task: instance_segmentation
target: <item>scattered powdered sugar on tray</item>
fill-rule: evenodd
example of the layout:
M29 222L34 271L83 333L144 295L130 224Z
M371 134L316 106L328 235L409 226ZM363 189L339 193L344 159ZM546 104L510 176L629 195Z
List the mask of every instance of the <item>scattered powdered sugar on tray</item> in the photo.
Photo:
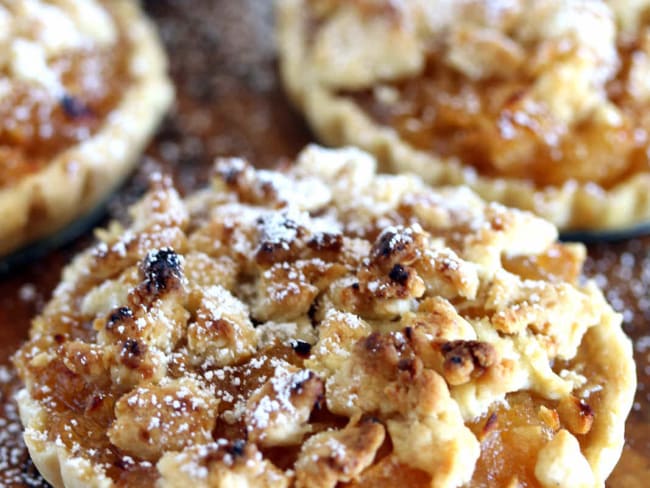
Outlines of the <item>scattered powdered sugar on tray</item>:
M49 486L40 476L29 458L27 451L22 439L22 428L19 418L17 406L12 397L19 387L19 383L12 368L7 365L0 365L0 487L25 486L37 488Z
M603 290L609 302L623 317L623 326L626 332L633 340L635 359L637 363L638 387L632 417L639 414L641 422L650 409L650 236L612 244L599 244L590 246L589 255L584 272L586 276L592 278ZM644 439L643 430L628 429L628 443L640 449L650 451L650 439Z
M280 154L289 156L292 150L301 146L306 133L289 114L285 100L280 98L274 71L269 20L272 2L265 0L244 0L240 2L226 2L218 0L196 1L188 9L188 0L149 0L144 3L157 19L164 38L172 54L171 59L179 90L180 112L165 127L154 150L166 169L177 169L177 182L185 189L191 189L217 154L243 155L270 165ZM604 290L613 306L624 315L625 330L635 341L635 352L639 375L639 390L632 418L647 423L650 410L650 393L645 387L650 381L650 237L617 244L592 246L586 270ZM41 487L49 486L37 474L26 453L15 403L9 400L17 388L17 379L9 366L0 364L0 487L20 486ZM628 442L641 452L650 452L650 440L643 438L645 430L628 428ZM33 303L33 285L29 285L20 292L21 301ZM217 376L230 372L224 368L213 372ZM235 403L232 416L240 414ZM149 173L148 165L140 173Z

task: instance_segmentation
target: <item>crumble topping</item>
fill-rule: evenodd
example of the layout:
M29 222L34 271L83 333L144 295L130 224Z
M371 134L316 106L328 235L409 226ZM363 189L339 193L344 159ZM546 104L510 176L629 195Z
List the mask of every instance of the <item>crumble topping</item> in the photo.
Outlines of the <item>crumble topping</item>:
M30 340L14 358L29 395L42 411L28 422L28 440L58 444L112 482L157 483L161 486L335 486L339 483L372 483L402 475L416 486L459 486L480 481L484 475L551 486L572 462L581 467L575 479L600 476L582 445L611 422L599 407L602 393L614 387L582 349L591 332L617 320L596 286L578 278L585 252L580 246L557 244L557 229L537 217L493 203L486 204L465 188L430 189L418 177L376 175L374 159L355 149L332 151L313 146L303 150L294 167L280 174L257 170L239 158L216 162L213 187L182 200L165 177L154 178L154 188L131 210L132 221L126 228L116 222L98 233L99 243L72 261L46 309L34 321ZM492 453L516 451L517 443L529 445L529 460L516 476L507 463L489 463Z
M445 2L425 2L418 0L396 2L383 1L329 2L330 8L323 10L318 1L309 1L310 11L319 27L312 36L312 63L317 71L314 75L320 82L337 89L352 89L365 88L384 81L396 80L421 73L430 55L472 80L496 78L515 78L523 70L536 79L532 87L517 103L523 107L536 105L564 124L570 124L592 114L597 107L603 118L615 125L620 119L617 109L606 101L605 84L614 73L619 63L616 47L616 19L606 2L582 1L576 2L550 1L516 2L494 1ZM530 46L543 46L530 62ZM624 13L625 8L618 6L614 12ZM342 53L345 57L340 69Z

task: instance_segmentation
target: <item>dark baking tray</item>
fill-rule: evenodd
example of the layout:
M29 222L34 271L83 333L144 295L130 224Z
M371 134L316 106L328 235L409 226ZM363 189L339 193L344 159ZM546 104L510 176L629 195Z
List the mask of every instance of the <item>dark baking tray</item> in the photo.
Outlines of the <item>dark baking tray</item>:
M177 87L177 106L148 150L146 161L107 207L109 216L123 218L127 205L141 193L151 172L161 170L173 175L182 191L187 192L206 184L215 156L241 155L262 166L273 166L293 157L302 146L313 139L301 119L291 108L278 81L272 38L271 0L148 0L143 3L159 27L170 56L171 72ZM100 210L61 235L15 254L2 265L9 271L0 277L0 454L0 486L31 487L46 486L31 464L23 446L14 405L11 396L18 383L7 365L11 354L27 336L30 321L48 299L63 267L73 255L93 240L88 228L102 218ZM650 238L638 236L650 229L648 225L625 235L572 233L562 235L569 240L600 241L590 244L586 271L603 286L611 303L624 314L626 331L634 338L640 388L627 425L628 442L621 461L607 486L616 487L647 486L650 463L650 297ZM57 250L51 250L71 238L75 240Z

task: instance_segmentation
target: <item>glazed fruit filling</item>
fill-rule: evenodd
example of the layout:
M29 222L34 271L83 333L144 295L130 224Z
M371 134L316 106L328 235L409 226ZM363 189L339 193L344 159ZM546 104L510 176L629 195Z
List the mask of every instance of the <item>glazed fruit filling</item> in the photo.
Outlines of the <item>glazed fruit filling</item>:
M470 426L481 441L481 457L477 464L471 486L482 487L490 487L507 486L515 480L520 487L540 487L534 473L537 455L542 446L551 439L557 426L550 425L540 412L540 408L546 403L528 393L516 393L508 397L508 407L501 406L491 409L486 416ZM548 417L553 418L552 412Z
M649 147L650 119L647 115L648 104L634 98L628 90L631 58L638 53L636 44L618 47L622 63L615 77L606 86L608 100L619 110L620 120L614 125L595 115L568 126L556 122L542 106L523 102L535 79L523 73L518 77L506 79L495 78L473 81L433 58L420 76L385 86L391 94L388 98L378 96L376 91L347 92L377 123L394 128L402 139L415 148L440 156L457 158L465 164L473 166L480 174L491 177L504 177L531 180L539 187L560 185L569 180L597 183L605 188L610 188L633 175L650 170Z
M0 98L0 188L13 184L20 179L43 168L51 159L71 146L90 137L98 129L105 118L117 105L129 82L128 46L123 42L109 48L97 48L73 52L50 61L50 67L59 74L65 91L56 96L39 85L23 82L19 84L13 81L11 91ZM0 72L0 83L5 75Z
M555 244L541 254L532 256L504 256L502 259L503 268L525 279L540 280L544 280L554 282L561 282L563 281L576 284L581 272L582 264L576 256L569 251L566 245Z

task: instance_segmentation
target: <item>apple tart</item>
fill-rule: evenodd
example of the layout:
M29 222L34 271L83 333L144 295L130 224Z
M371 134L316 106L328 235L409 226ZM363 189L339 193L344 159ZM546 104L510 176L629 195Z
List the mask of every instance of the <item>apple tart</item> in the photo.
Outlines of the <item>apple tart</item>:
M152 24L147 20L135 0L1 0L0 5L0 176L0 256L18 247L60 229L88 212L104 199L129 173L172 100L173 91L166 73L166 58Z
M480 0L459 1L391 0L278 0L277 18L282 74L288 91L322 140L333 145L354 144L374 153L390 172L414 171L432 184L465 184L484 198L535 212L565 230L622 230L650 220L650 117L650 44L649 3L644 1Z
M97 233L99 242L72 261L44 312L34 319L29 340L13 358L26 387L18 395L25 440L41 474L56 487L166 486L353 487L389 486L395 478L408 487L505 486L554 487L601 487L622 453L625 420L636 388L631 344L621 329L621 316L613 311L595 284L580 277L585 247L557 242L557 228L532 214L484 202L467 188L430 189L418 176L376 175L374 158L356 149L330 150L312 146L300 153L296 165L283 172L256 170L242 159L218 160L212 187L182 200L165 177L156 177L151 191L132 208L129 225L114 223Z

